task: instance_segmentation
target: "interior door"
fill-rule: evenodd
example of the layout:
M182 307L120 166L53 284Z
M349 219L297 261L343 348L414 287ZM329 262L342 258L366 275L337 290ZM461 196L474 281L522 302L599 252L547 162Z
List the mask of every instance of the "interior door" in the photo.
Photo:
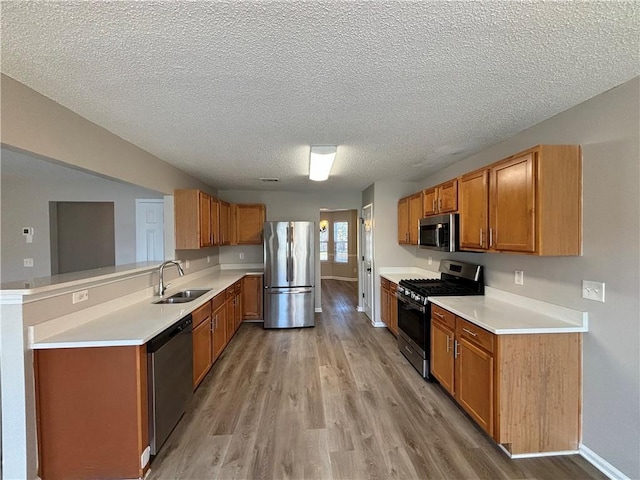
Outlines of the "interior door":
M373 319L373 266L373 204L369 204L363 208L363 221L361 226L362 232L361 236L362 242L362 268L361 268L363 279L362 283L363 287L362 296L363 294L362 311L371 319Z
M164 261L164 204L163 200L157 199L136 199L136 262L155 261Z

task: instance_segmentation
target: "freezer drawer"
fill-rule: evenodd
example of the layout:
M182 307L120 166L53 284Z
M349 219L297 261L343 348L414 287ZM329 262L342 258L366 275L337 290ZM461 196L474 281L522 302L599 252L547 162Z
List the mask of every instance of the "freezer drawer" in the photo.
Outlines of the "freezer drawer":
M303 287L301 288L291 288L265 289L265 311L264 328L286 328L309 327L314 326L314 287Z

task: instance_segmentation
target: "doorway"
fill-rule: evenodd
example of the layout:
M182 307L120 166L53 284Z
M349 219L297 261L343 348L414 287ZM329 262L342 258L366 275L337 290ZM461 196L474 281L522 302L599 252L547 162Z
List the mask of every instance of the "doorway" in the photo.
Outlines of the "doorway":
M51 275L68 273L93 269L115 265L115 237L114 202L49 202L50 217L51 261Z
M373 276L373 204L367 204L362 211L361 234L361 265L360 272L362 299L361 309L369 319L373 321L373 284L374 286Z
M164 261L164 200L160 199L136 199L136 262L160 262Z

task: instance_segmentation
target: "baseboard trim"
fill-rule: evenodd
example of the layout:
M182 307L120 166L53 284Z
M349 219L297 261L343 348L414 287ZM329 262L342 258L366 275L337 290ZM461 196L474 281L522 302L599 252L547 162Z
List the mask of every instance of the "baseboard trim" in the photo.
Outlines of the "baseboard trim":
M615 480L631 480L627 476L583 444L580 444L578 453L590 463L609 478Z
M358 280L359 279L350 277L330 276L323 276L322 275L321 280L335 280L353 282L357 282Z
M322 313L322 308L320 307L315 307L315 313Z
M386 327L387 325L385 323L381 322L376 322L372 321L372 326L375 327Z
M512 459L534 458L554 456L574 455L579 453L579 450L564 451L542 452L538 452L517 454L513 454L508 451L502 444L498 444L499 448Z
M356 311L360 312L364 312L364 310L361 306L357 306L356 309Z

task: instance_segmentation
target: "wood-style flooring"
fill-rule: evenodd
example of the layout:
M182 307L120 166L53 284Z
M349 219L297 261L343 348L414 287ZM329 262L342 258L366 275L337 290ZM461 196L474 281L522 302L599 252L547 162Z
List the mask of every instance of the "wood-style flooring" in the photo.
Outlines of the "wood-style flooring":
M264 330L261 323L243 324L238 332L196 392L191 407L151 465L150 479L452 479L605 479L603 475L579 456L511 460L463 413L437 384L425 382L398 351L394 336L386 329L372 327L367 317L356 311L356 282L322 281L322 314L316 314L315 328L287 330Z

